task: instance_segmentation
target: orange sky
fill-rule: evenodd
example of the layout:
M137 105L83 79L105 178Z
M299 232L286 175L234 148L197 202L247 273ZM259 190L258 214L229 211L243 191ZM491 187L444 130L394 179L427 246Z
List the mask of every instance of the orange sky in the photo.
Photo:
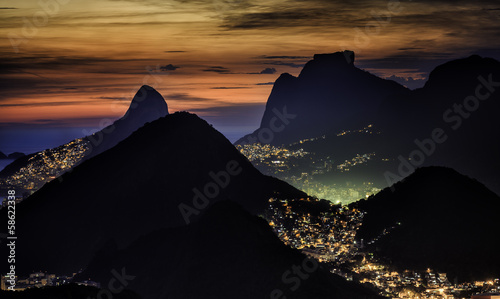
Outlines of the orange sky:
M291 1L211 0L188 1L132 0L3 0L0 4L0 49L1 61L0 128L5 131L17 126L53 126L97 127L101 117L121 117L138 87L145 83L154 86L166 98L170 112L185 110L194 112L212 122L223 131L252 131L259 123L263 107L272 88L271 84L284 71L298 76L303 64L315 54L350 49L356 52L358 66L384 77L393 75L421 79L435 66L450 59L477 53L498 58L499 41L500 23L498 5L493 1L354 1L298 0ZM170 64L179 68L160 69ZM39 3L47 3L45 9Z

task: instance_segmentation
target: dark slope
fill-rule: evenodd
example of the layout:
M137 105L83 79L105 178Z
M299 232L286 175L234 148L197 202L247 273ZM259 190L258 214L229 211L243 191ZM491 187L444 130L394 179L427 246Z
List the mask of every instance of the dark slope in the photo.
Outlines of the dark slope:
M435 167L420 168L403 181L394 185L394 193L388 187L376 195L353 204L367 213L357 237L368 242L381 235L384 229L389 229L389 233L374 243L373 248L382 256L387 258L400 268L424 270L429 267L441 272L446 272L451 279L457 277L461 280L477 280L498 277L500 273L500 257L497 249L500 245L500 238L497 233L500 229L498 218L500 211L500 198L481 184L449 168Z
M9 164L1 171L0 172L0 178L4 178L8 176L12 175L16 172L21 168L26 166L30 158L34 157L37 154L36 153L23 156L13 161Z
M437 128L442 129L448 138L445 142L436 146L436 150L429 156L425 156L425 163L419 166L441 165L450 167L486 183L489 188L500 194L500 177L498 171L500 167L500 141L499 136L500 124L497 120L497 114L500 109L500 91L498 86L486 86L482 83L489 81L500 82L500 62L490 58L483 58L475 55L467 58L455 60L439 66L430 74L429 79L424 87L414 91L408 96L393 96L384 103L376 124L384 134L385 138L383 142L392 147L387 152L395 156L400 155L407 157L414 149L419 149L414 142L415 138L421 140L432 138L432 131ZM475 100L478 90L481 95L487 95L484 100Z
M83 139L87 144L89 149L86 153L85 159L88 159L111 148L129 136L135 131L147 123L155 120L161 117L168 115L168 107L163 97L153 88L147 85L143 85L137 92L132 100L127 112L119 119L97 132ZM0 173L0 178L4 178L14 174L22 168L27 166L30 159L37 159L38 152L25 156L15 155L16 160L5 167ZM62 145L51 150L55 152L66 145Z
M10 154L6 157L9 159L17 159L25 156L25 154L20 152L14 152Z
M379 105L385 97L392 94L407 93L408 89L392 81L382 79L354 66L354 53L349 51L330 54L318 54L306 64L298 77L294 77L288 74L282 74L276 81L269 97L261 123L260 128L252 134L244 137L237 142L238 144L247 143L254 137L259 139L259 131L269 129L273 131L274 138L268 138L268 134L261 133L260 142L278 145L292 143L304 138L317 137L329 132L334 132L360 125L365 125L374 118ZM296 116L287 120L283 129L280 115L285 112ZM278 116L278 122L272 121Z
M91 150L88 154L87 158L95 156L113 147L145 124L165 116L169 114L167 105L163 97L153 88L147 85L143 85L135 95L127 111L124 116L100 131L92 135L87 137L91 145Z
M247 159L239 153L225 137L195 115L187 113L177 113L147 124L115 147L77 166L73 172L64 174L64 180L54 180L17 206L17 234L23 237L18 240L19 273L42 269L54 273L71 273L85 266L95 252L112 239L121 247L152 230L186 224L178 207L182 203L193 208L194 188L204 192L205 186L211 185L209 192L213 192L214 179L208 173L213 172L217 174L227 168L228 163L236 163L241 172L230 177L230 181L226 188L219 188L219 194L208 200L210 204L223 199L233 199L251 211L259 212L271 196L301 197L305 194L278 180L263 175L255 169ZM6 213L2 209L1 219L6 223ZM199 215L191 215L189 221L196 221Z
M383 131L391 133L407 132L415 134L426 133L431 128L455 125L455 121L447 121L444 116L445 112L449 109L455 110L454 104L464 105L464 99L469 96L475 96L478 85L482 85L482 81L478 79L480 76L487 80L491 75L494 81L500 81L500 62L490 58L484 58L474 55L467 58L453 60L437 67L430 73L429 78L424 87L413 91L408 95L393 95L384 101L378 117L377 122ZM489 115L499 107L498 99L500 95L496 92L490 92L482 86L480 93L490 93L490 97L480 102L476 111L470 112L465 109L465 112L472 114L464 119L464 123L475 123L481 119L480 115ZM492 121L491 117L480 120L484 123Z
M262 127L273 118L272 109L287 106L287 113L296 115L282 131L273 133L272 143L282 143L281 134L285 134L296 141L304 137L302 133L307 131L306 138L320 137L326 131L326 140L321 139L296 146L316 153L330 156L339 161L350 159L360 153L376 152L376 159L386 158L390 161L381 165L371 164L359 180L381 182L386 181L384 174L388 171L401 177L407 175L398 171L399 157L408 160L414 151L422 151L415 141L431 140L435 129L442 130L445 141L435 145L434 150L424 156L422 164L417 163L418 157L412 157L415 167L439 165L450 167L481 181L496 193L500 195L500 141L499 137L500 127L497 117L500 105L500 62L490 58L484 58L476 55L451 61L436 67L431 73L425 87L411 91L392 88L390 83L360 70L342 60L343 52L321 58L317 57L306 65L298 79L286 74L278 79L269 98L262 122ZM380 135L358 134L336 137L341 130L357 130L371 123ZM253 139L265 143L269 134L263 134L264 139ZM237 141L241 143L252 139L247 136ZM303 116L309 119L305 125L299 118ZM362 114L363 107L372 114ZM477 94L485 100L475 100ZM348 99L347 104L341 104L343 99ZM328 114L329 122L323 121ZM290 107L301 107L297 111ZM350 104L354 105L354 115ZM324 101L330 104L317 104ZM378 106L370 105L379 102ZM325 62L325 57L331 58ZM309 83L304 83L308 77Z
M141 295L145 299L176 298L286 298L281 296L273 297L270 293L279 288L287 298L379 298L375 294L361 286L350 283L341 278L330 273L313 262L306 262L308 268L300 270L308 277L299 280L297 274L289 274L288 278L296 278L299 282L282 281L282 277L286 271L293 271L293 265L302 266L305 256L281 243L264 220L250 214L233 202L223 201L212 206L200 221L187 227L159 230L139 239L124 250L101 252L80 277L90 277L104 283L110 280L110 270L125 268L127 275L136 276L127 287Z

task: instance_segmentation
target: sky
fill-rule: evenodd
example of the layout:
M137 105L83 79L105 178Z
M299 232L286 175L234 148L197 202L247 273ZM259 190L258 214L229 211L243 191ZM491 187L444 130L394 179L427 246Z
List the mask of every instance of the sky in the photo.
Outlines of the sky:
M476 54L500 59L500 3L496 1L415 1L375 0L371 1L297 0L278 1L264 0L56 0L0 0L0 150L9 153L14 151L31 152L58 145L84 135L88 130L98 128L103 119L116 119L123 115L136 91L144 84L152 85L165 97L170 112L189 111L197 114L211 123L233 141L257 128L274 81L284 72L298 76L303 65L316 53L330 53L348 49L356 52L356 66L382 77L397 81L411 88L422 87L431 69L449 60Z

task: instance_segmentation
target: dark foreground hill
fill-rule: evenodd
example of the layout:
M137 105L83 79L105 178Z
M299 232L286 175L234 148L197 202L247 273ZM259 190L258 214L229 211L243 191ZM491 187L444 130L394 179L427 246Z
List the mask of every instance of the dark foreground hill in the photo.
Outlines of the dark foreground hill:
M52 273L69 274L85 267L95 253L108 243L116 243L120 247L128 245L139 237L158 229L183 225L196 221L208 206L220 200L234 200L250 211L257 213L261 211L270 197L304 197L304 193L279 180L262 175L251 164L225 137L195 115L187 113L176 113L147 124L113 148L78 165L73 172L64 174L63 180L54 180L18 205L16 213L17 221L16 234L23 237L17 241L18 274L29 273L34 270L43 270ZM0 213L0 220L7 224L6 212L4 208ZM7 256L6 246L0 251ZM1 233L5 233L6 226L2 226Z
M500 212L500 198L480 183L449 168L437 167L428 167L417 170L402 182L396 183L393 191L388 187L376 195L353 204L366 213L357 237L367 242L377 239L371 248L383 257L387 258L400 269L409 269L424 270L429 267L440 272L447 272L450 279L469 280L482 280L500 277L500 256L497 249L500 245L498 216ZM382 236L385 229L388 233Z
M109 283L111 270L124 271L128 277L127 287L141 295L143 299L176 298L324 298L381 298L374 293L361 285L350 283L339 277L330 273L316 262L309 260L301 253L284 245L272 231L264 219L251 215L234 202L224 201L213 205L199 222L185 227L158 230L139 239L122 251L111 248L99 253L86 270L80 275L81 279L92 278L104 284Z

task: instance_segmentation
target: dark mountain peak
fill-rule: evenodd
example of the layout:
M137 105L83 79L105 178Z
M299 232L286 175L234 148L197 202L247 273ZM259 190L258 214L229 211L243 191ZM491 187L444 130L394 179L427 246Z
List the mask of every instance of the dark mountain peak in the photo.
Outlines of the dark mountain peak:
M25 156L25 154L20 152L14 152L8 155L8 159L17 159Z
M355 58L355 54L353 51L345 50L346 51L332 53L322 54L315 54L313 58L315 62L316 61L320 63L327 63L331 64L342 65L346 64L349 65L353 65L354 63Z
M418 181L420 184L424 183L428 183L439 184L443 185L443 179L450 180L454 180L459 178L462 179L469 178L462 175L452 168L440 166L430 166L428 167L424 167L418 168L408 177L400 184L402 184L409 181L414 182ZM436 177L441 179L439 181L435 181Z
M430 73L429 78L424 87L433 91L438 88L447 90L451 88L451 91L459 90L461 92L463 88L470 88L471 85L477 85L477 77L480 75L487 76L491 73L498 73L500 69L500 62L492 58L487 58L476 55L472 55L468 57L447 62L437 67Z
M295 142L301 139L318 136L352 127L364 125L372 120L380 104L388 95L407 92L406 88L392 81L379 78L354 66L355 53L351 51L345 51L327 54L316 54L313 59L306 63L299 76L295 78L289 74L282 74L275 83L267 103L260 127L257 131L240 139L236 143L243 143L256 138L262 143L270 143L278 145ZM271 124L280 126L273 120L279 115L283 121L284 129L276 130L272 128ZM270 135L268 129L274 134L269 138L259 138ZM290 119L283 119L284 114ZM263 134L258 131L265 130Z
M281 81L292 80L296 79L297 78L289 73L282 73L278 78L276 81L277 82Z
M151 121L168 114L168 108L167 104L161 94L157 92L154 88L148 85L143 85L138 91L133 98L129 108L124 117L125 118L141 118L143 117L152 118L148 121Z
M115 146L147 123L168 115L168 106L161 94L156 91L153 87L146 85L142 85L133 98L127 111L122 117L110 124L110 119L104 119L98 124L105 123L109 125L85 137L83 140L87 143L88 149L83 160L89 159ZM0 173L0 177L4 178L10 176L31 164L37 167L45 167L46 163L44 156L39 152L25 156L21 153L13 153L4 159L17 159L14 162L6 166ZM76 142L80 143L81 141L77 139L64 145L48 150L50 152L56 152L62 148L67 147ZM58 167L50 167L56 172L49 176L57 176L64 172ZM41 185L35 187L37 190ZM82 162L78 160L77 164ZM0 160L2 156L0 153Z
M88 159L113 147L126 138L135 131L143 126L147 123L156 120L169 114L167 104L161 94L157 92L154 88L147 85L143 85L134 96L128 109L124 116L117 120L109 126L87 138L91 141L93 147L91 152L87 156Z
M178 112L145 124L115 146L87 160L74 168L72 172L63 175L64 180L52 180L16 207L16 229L25 236L23 248L33 248L40 244L48 244L34 254L21 250L16 253L26 259L25 268L18 273L32 271L31 267L61 273L70 273L86 265L95 252L103 248L112 238L121 248L139 237L158 229L180 226L197 222L210 206L218 201L233 200L252 213L261 213L266 206L269 198L281 194L296 198L305 197L304 193L281 181L261 174L222 134L196 115L185 112ZM32 223L45 223L49 227L65 227L55 232L33 227ZM6 211L0 214L0 220L6 219ZM56 239L69 241L61 245ZM239 224L232 218L231 223Z
M449 178L453 178L460 177L464 178L466 177L462 175L452 168L440 166L428 166L430 167L425 167L417 168L413 174L411 176L414 178L430 179L432 177L440 176Z
M355 54L351 51L344 51L342 52L338 52L326 54L315 54L314 59L308 62L304 67L302 71L299 76L301 78L311 79L315 80L327 78L331 80L333 75L337 79L343 75L347 72L355 70L354 63Z
M183 142L195 144L196 142L203 143L212 143L214 147L223 147L231 143L223 136L223 135L216 130L206 121L194 114L184 111L180 111L169 115L166 117L161 117L155 121L148 123L144 126L148 130L144 130L140 134L136 132L132 135L137 135L136 138L143 139L151 138L151 143L154 143L154 140L163 141L164 137L161 136L176 131L176 142ZM189 151L191 152L201 154L197 148Z
M418 198L419 204L428 204L444 206L449 205L466 205L470 202L470 198L474 196L478 196L477 205L483 200L489 200L493 198L498 198L496 194L488 189L482 184L476 180L462 174L451 168L438 166L417 168L414 172L402 181L395 184L391 187L389 187L380 192L381 196L377 198L381 198L393 200L395 204L404 201L413 201ZM497 203L500 208L500 201ZM412 204L418 203L414 202Z
M7 157L4 153L0 151L0 159L6 159Z
M381 298L361 285L350 283L331 273L320 265L309 274L310 278L301 282L300 289L292 290L282 279L284 273L296 265L303 265L306 257L281 242L264 219L250 214L237 204L231 201L221 201L211 206L198 222L185 227L156 230L139 238L130 245L117 251L99 252L80 276L81 278L91 277L102 284L108 283L111 269L125 269L137 277L126 287L147 299L164 298L166 293L171 298L234 298L236 293L240 299L267 298L276 289L282 290L286 295L280 298L337 298L370 299Z
M217 240L217 243L225 242L229 243L223 246L227 250L234 245L230 244L235 242L246 245L242 247L249 248L253 246L260 247L264 246L264 244L268 244L269 248L279 246L281 242L274 234L267 223L263 218L253 215L248 212L239 204L231 200L224 200L211 205L205 214L200 216L200 220L192 225L190 229L196 234L195 239L204 238L208 240ZM234 248L235 251L241 251L241 248Z
M366 213L362 225L356 237L369 242L374 240L378 253L392 261L394 265L402 269L424 270L429 267L438 271L447 273L451 277L457 277L461 280L481 280L500 272L500 259L494 248L500 247L500 239L491 237L491 232L500 231L500 225L496 219L500 209L500 198L494 193L477 181L459 173L451 168L439 167L427 167L418 169L404 180L394 185L392 189L388 188L365 200L352 204ZM380 237L384 231L390 231L386 236Z

